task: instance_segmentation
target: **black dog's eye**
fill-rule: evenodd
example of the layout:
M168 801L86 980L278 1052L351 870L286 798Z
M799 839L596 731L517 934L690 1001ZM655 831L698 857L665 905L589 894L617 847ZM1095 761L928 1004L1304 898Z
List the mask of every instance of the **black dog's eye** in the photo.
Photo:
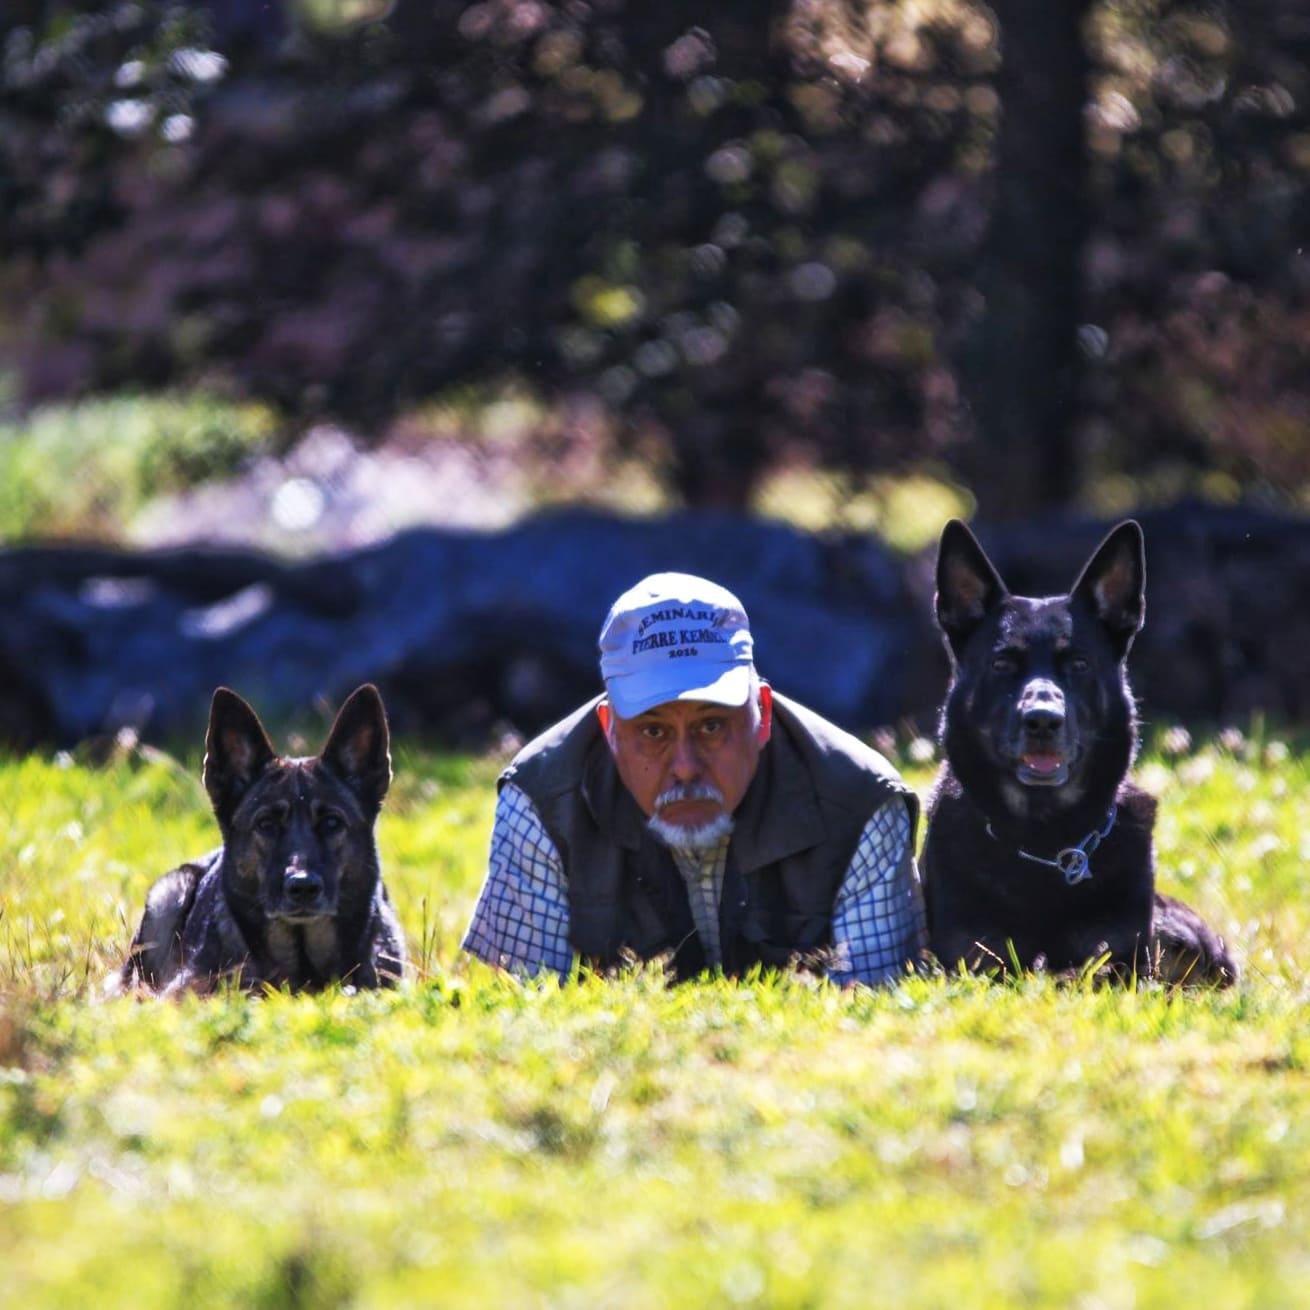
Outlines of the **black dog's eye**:
M1001 674L1011 674L1017 671L1018 663L1013 656L1006 654L998 654L991 660L991 667L994 672Z
M331 835L341 831L346 827L345 822L341 815L331 812L322 814L318 823L320 832Z
M1071 656L1067 662L1067 666L1070 671L1076 673L1082 673L1087 671L1090 666L1088 661L1085 657L1079 656Z
M257 832L265 836L272 836L279 832L281 825L279 817L276 813L266 812L258 815L254 822L254 827Z

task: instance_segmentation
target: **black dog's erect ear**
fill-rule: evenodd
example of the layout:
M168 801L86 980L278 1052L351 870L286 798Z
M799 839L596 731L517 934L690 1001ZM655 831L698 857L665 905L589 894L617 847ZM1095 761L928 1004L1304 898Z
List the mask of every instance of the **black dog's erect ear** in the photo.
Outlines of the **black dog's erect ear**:
M1112 530L1093 554L1079 576L1070 594L1088 605L1102 623L1121 658L1144 623L1145 554L1142 530L1135 520L1126 520Z
M939 546L936 575L936 610L937 620L953 651L957 654L980 623L1008 594L1005 584L970 530L961 520L951 519L944 527Z
M213 696L206 739L206 751L203 769L203 781L217 815L222 818L231 812L240 797L276 755L257 714L242 697L225 687L218 687Z
M368 808L376 809L380 805L388 789L392 775L389 748L389 734L383 702L377 688L371 684L364 684L351 694L337 715L321 754L322 760L348 783Z

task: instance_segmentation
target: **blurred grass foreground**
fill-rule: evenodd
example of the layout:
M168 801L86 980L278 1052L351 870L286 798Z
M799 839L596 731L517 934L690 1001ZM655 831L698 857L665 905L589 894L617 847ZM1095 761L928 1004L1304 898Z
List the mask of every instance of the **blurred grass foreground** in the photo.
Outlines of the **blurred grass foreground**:
M199 762L131 751L99 768L65 757L0 762L0 1214L6 1301L32 1307L625 1305L1115 1307L1155 1310L1206 1297L1237 1310L1301 1305L1307 1277L1310 1147L1305 811L1310 755L1277 739L1235 736L1195 747L1179 734L1147 751L1143 779L1161 795L1160 884L1198 904L1241 949L1246 977L1234 992L1190 995L933 976L875 992L770 976L667 987L654 969L611 981L517 983L458 955L457 944L480 882L497 764L403 750L379 830L385 873L415 956L415 977L399 994L229 995L170 1003L98 1000L101 978L119 962L150 878L216 840L198 779ZM916 787L928 785L926 764L902 761Z

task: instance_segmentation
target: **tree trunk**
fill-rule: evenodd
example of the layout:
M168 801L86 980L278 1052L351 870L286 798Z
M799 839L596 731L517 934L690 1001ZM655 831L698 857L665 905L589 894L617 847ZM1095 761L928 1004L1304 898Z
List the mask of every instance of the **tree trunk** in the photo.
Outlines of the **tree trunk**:
M1078 388L1077 335L1080 299L1080 260L1087 229L1083 116L1087 90L1087 59L1082 39L1087 0L999 0L993 5L1001 26L1002 65L998 78L1001 118L997 149L993 214L979 281L986 306L963 369L979 432L978 464L970 470L984 516L1006 519L1071 502L1079 487L1079 468L1073 437Z

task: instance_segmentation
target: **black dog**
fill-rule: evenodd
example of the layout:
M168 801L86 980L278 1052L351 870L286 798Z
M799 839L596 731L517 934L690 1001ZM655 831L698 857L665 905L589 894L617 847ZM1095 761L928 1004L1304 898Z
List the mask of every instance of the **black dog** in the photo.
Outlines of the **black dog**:
M947 968L962 960L971 968L1077 970L1102 956L1115 976L1229 985L1239 973L1223 942L1187 905L1154 890L1153 839L1156 800L1126 780L1136 747L1135 711L1126 676L1126 656L1144 617L1144 549L1140 526L1129 520L1114 529L1090 558L1068 596L1041 598L1013 596L965 524L951 520L941 536L937 568L937 618L947 642L954 672L941 717L945 762L932 796L922 865L932 951Z
M208 990L226 976L249 988L264 985L311 991L338 979L359 987L393 986L401 980L406 959L402 933L381 880L374 826L391 777L388 728L381 699L375 687L365 684L350 697L339 712L320 756L301 759L277 757L254 710L236 693L219 687L212 700L203 776L223 838L221 849L163 875L153 886L119 981L157 991Z

